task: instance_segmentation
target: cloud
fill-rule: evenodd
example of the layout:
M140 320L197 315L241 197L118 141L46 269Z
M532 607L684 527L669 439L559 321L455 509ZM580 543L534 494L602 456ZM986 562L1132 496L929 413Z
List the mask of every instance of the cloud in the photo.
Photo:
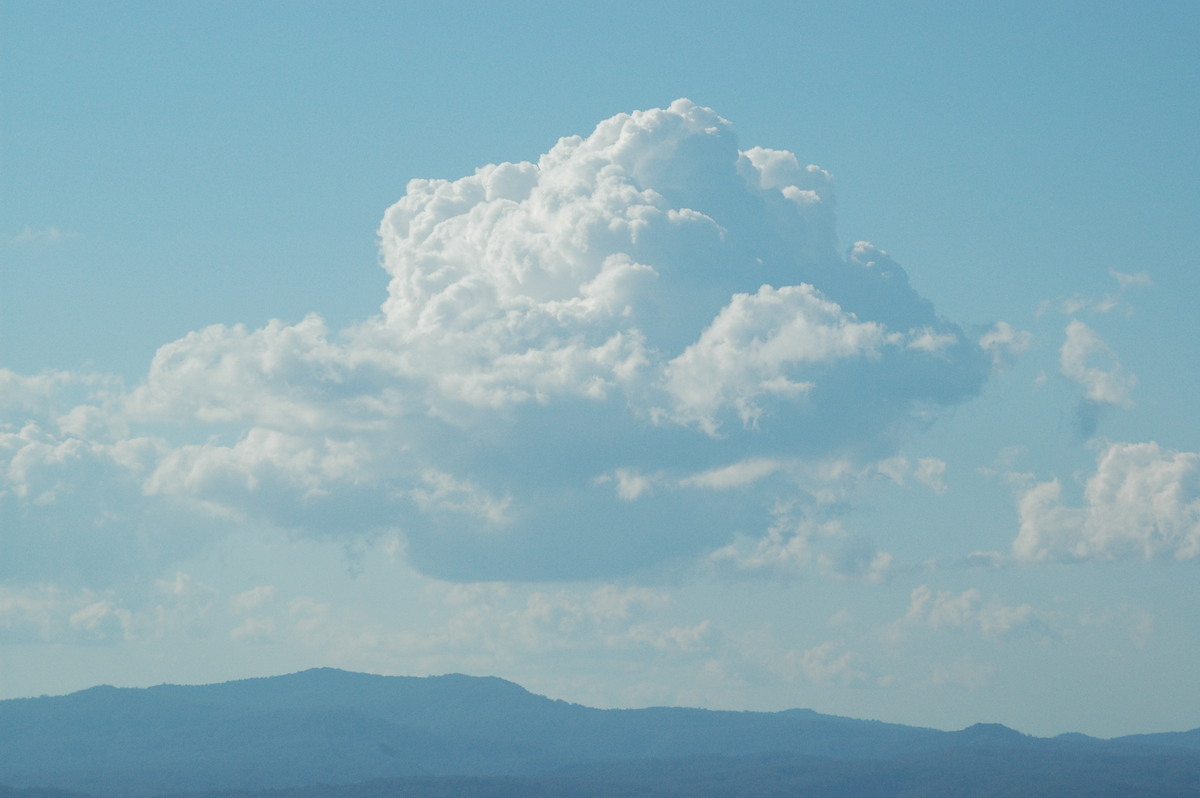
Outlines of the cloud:
M884 581L890 576L894 566L892 554L878 550L870 539L850 535L835 521L818 523L801 512L797 518L795 506L780 505L773 509L773 521L762 536L739 535L730 543L710 553L706 563L722 575L790 578L803 574L814 562L822 575L839 580Z
M20 232L5 237L7 243L14 245L30 246L43 245L50 245L64 240L79 237L78 233L62 230L53 226L37 229L31 227L27 225Z
M814 540L827 537L841 537L845 535L836 524L816 525L810 522L795 523L780 511L776 520L762 537L743 535L708 555L708 561L721 572L743 575L750 574L794 575L802 572L815 558L813 547Z
M22 588L7 588L0 585L0 644L15 644L37 642L80 644L96 644L123 639L131 625L131 614L106 597L89 590L68 593L52 585L42 583Z
M840 642L828 641L799 653L792 653L791 658L795 667L805 679L815 685L849 687L867 684L872 681L871 675L862 669L860 656L844 647Z
M47 582L18 586L0 585L0 643L27 643L34 642L77 645L109 645L123 641L157 639L181 632L194 634L211 608L214 591L178 571L171 579L158 580L143 597L111 590L99 591L88 588L67 589Z
M1030 348L1034 337L1030 332L1015 329L1010 323L1001 321L997 323L980 337L978 342L981 348L990 353L994 364L999 364L1011 361Z
M939 458L918 458L915 468L906 457L898 455L878 462L875 466L878 472L898 485L904 485L909 476L939 495L945 493L946 487L944 479L947 463Z
M1136 377L1124 370L1115 352L1088 325L1073 319L1066 328L1064 342L1060 349L1060 364L1063 374L1084 388L1086 401L1099 405L1131 406L1132 402L1129 396L1136 383Z
M1095 434L1102 409L1113 406L1130 407L1133 403L1130 395L1137 382L1136 377L1124 369L1115 351L1088 326L1077 320L1071 320L1066 329L1066 337L1060 349L1060 366L1063 374L1083 388L1084 393L1076 412L1076 423L1083 437L1090 437Z
M937 314L888 254L863 241L837 252L830 175L786 151L739 147L730 123L710 110L680 99L668 108L616 115L585 136L566 136L535 162L492 164L456 180L413 180L379 226L381 262L390 279L380 314L337 332L314 314L295 324L212 326L160 347L141 384L70 399L66 388L19 382L24 398L6 410L6 479L0 513L62 525L55 540L96 540L96 549L117 553L143 544L142 560L170 561L174 516L219 530L277 528L315 537L356 537L399 531L411 563L427 574L453 579L583 579L696 560L737 540L771 542L772 506L813 501L831 484L818 465L839 460L854 474L894 454L908 432L978 393L996 352L1021 336L998 333L986 347ZM63 412L27 425L41 391L55 394ZM20 544L48 562L73 547L44 548L34 531ZM937 460L918 464L915 478L941 490Z
M1131 287L1147 287L1153 285L1153 281L1148 273L1144 271L1133 273L1124 273L1111 268L1108 273L1118 282L1119 286L1122 291Z
M687 657L711 650L718 636L708 619L685 619L681 624L667 620L675 600L668 591L637 586L537 586L500 583L452 583L428 581L418 600L422 623L402 629L386 621L373 620L305 596L258 607L229 633L233 639L249 643L283 640L344 655L361 662L365 658L387 661L427 659L430 668L443 669L481 653L502 661L535 652L543 663L562 657L590 659L623 651L652 651Z
M84 439L43 428L33 421L14 431L0 430L0 529L0 579L33 582L58 579L77 586L101 588L148 565L163 567L197 543L191 535L196 525L184 516L176 517L175 508L145 495L140 482L162 452L156 442L138 437L107 443Z
M1070 506L1062 502L1062 484L1056 479L1036 484L1019 496L1020 531L1013 543L1013 554L1023 561L1064 561L1171 558L1188 561L1200 555L1200 453L1165 450L1155 443L1113 443L1099 456L1096 470L1084 487L1082 506Z
M985 604L979 590L972 588L957 594L950 591L933 591L926 585L921 585L912 591L908 608L905 615L899 622L898 627L923 627L933 629L952 629L978 632L986 637L996 637L1035 621L1034 609L1027 603L1016 606L1005 605L995 599Z
M238 612L247 613L261 608L274 602L277 592L275 586L271 585L255 586L230 598L231 607Z
M1119 309L1128 317L1134 313L1133 306L1126 301L1125 294L1129 289L1153 286L1153 281L1148 272L1125 273L1110 268L1108 274L1118 283L1118 292L1106 294L1098 298L1077 294L1055 302L1045 301L1039 306L1038 316L1057 306L1057 310L1067 316L1073 316L1086 312L1098 315L1108 314Z

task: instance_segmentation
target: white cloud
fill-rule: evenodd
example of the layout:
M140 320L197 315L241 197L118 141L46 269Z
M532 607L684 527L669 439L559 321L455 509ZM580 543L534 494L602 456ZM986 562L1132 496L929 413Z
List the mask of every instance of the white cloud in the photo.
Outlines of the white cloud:
M50 584L43 583L19 588L0 586L0 644L13 644L35 642L73 644L86 644L115 642L128 636L131 625L131 613L103 595L90 590L69 592Z
M129 626L131 613L118 607L112 601L102 600L91 603L72 614L68 622L70 627L102 640L112 636L126 637L125 628Z
M1033 608L1028 603L1017 606L1005 605L995 599L987 603L983 603L981 591L973 588L956 594L951 591L933 591L926 585L921 585L912 591L908 608L905 615L898 624L902 627L924 627L934 629L953 629L979 632L986 637L993 637L1005 634L1034 620L1035 616Z
M838 360L876 356L885 339L884 327L875 323L859 323L835 304L820 297L809 284L776 289L765 285L754 295L736 294L697 341L665 367L665 387L672 400L670 417L685 423L693 423L714 436L720 428L718 413L725 408L733 409L744 426L756 426L763 412L761 400L776 397L786 401L800 399L816 387L813 382L796 379L796 370L806 364L832 363Z
M839 580L854 579L872 583L886 581L891 575L895 566L893 555L887 552L878 551L872 542L863 538L856 538L849 541L834 552L823 552L818 558L823 573Z
M1109 269L1108 273L1118 284L1119 291L1096 297L1079 294L1057 301L1057 309L1066 316L1074 316L1086 312L1097 315L1107 314L1120 310L1126 316L1132 316L1134 309L1125 299L1126 292L1132 288L1150 287L1154 284L1148 272L1125 273L1114 269ZM1047 301L1039 306L1038 316L1054 307L1055 303Z
M47 582L23 586L0 586L0 642L13 643L37 642L63 644L107 645L132 640L157 639L180 632L195 633L198 624L210 611L215 591L194 581L185 573L176 573L172 579L159 581L151 586L134 586L123 595L115 590L98 591L88 588L70 589Z
M828 641L799 653L792 653L789 657L800 674L807 680L815 685L848 687L865 684L871 680L871 675L862 669L861 657L853 651L847 650L842 643L834 641Z
M1015 557L1027 561L1062 560L1102 560L1169 557L1184 561L1200 556L1200 454L1165 450L1155 443L1112 443L1099 457L1095 473L1086 481L1082 506L1070 506L1062 502L1062 485L1057 479L1036 484L1022 494L1019 500L1020 531L1012 546Z
M894 566L891 553L878 551L870 540L849 535L838 522L830 521L820 523L804 517L795 518L793 506L782 505L774 508L772 523L761 537L738 535L732 542L713 551L707 556L707 563L719 573L734 576L764 576L789 578L803 574L814 562L822 575L839 580L883 581L889 577Z
M793 526L780 519L770 526L766 534L759 538L743 536L709 554L708 561L720 570L740 574L794 575L802 572L815 557L811 543L815 537L843 535L842 531L834 525L818 528L809 523Z
M917 482L927 487L935 493L941 495L947 490L944 478L947 465L943 459L929 457L918 458L915 466L904 456L898 455L880 461L875 464L875 470L896 484L903 486L910 476Z
M997 323L980 337L978 342L981 348L990 353L994 364L1004 363L1012 360L1022 353L1028 350L1033 340L1033 334L1027 331L1018 330L1007 322L1002 321Z
M626 468L617 468L612 475L603 475L597 479L600 484L611 480L615 481L616 489L618 496L625 501L635 501L641 496L649 494L661 479L654 476L640 473L635 470Z
M816 501L843 477L819 474L824 463L840 459L849 474L893 455L905 431L975 394L987 375L989 354L913 290L904 271L883 251L859 241L846 256L836 252L831 178L787 151L739 147L731 125L712 111L681 99L668 108L620 115L601 122L590 135L564 138L535 162L487 165L458 180L413 180L379 225L382 266L391 278L380 315L336 333L314 314L293 325L274 321L258 330L215 324L160 347L143 381L128 392L117 383L60 375L27 378L0 372L2 419L0 513L32 530L18 544L24 574L61 572L61 560L109 551L113 568L162 567L204 535L236 528L281 528L315 536L404 535L406 557L425 573L464 580L585 578L637 570L763 536L775 502ZM919 462L913 477L941 490L937 461Z
M1084 388L1086 401L1100 405L1132 406L1130 395L1136 383L1136 377L1124 370L1115 352L1088 325L1073 319L1066 328L1066 338L1060 350L1060 363L1063 374Z
M914 472L914 478L920 483L925 485L939 495L945 493L946 489L944 478L947 464L943 460L936 458L919 458L917 467Z
M256 610L273 602L277 592L274 585L262 585L242 592L232 597L230 604L235 611L246 613Z
M213 325L158 348L144 382L127 396L125 413L140 421L198 422L212 424L257 424L287 431L326 430L340 426L371 426L366 421L381 410L378 403L388 395L369 396L371 386L362 383L369 378L370 368L357 362L360 357L369 359L371 352L332 343L323 320L312 314L294 326L274 320L262 329L251 331L242 326Z
M268 618L249 617L230 632L230 638L233 642L256 644L263 644L271 642L275 639L276 629L274 619Z
M1134 273L1124 273L1114 269L1110 269L1109 273L1118 283L1122 291L1131 287L1153 286L1153 282L1148 272L1143 271Z
M450 475L430 468L421 475L421 486L413 489L411 494L418 508L426 514L445 512L470 515L482 519L488 524L497 525L504 523L510 502L508 498L500 498L490 495L471 482L459 480Z
M708 470L684 478L678 483L683 487L697 487L715 490L726 490L750 485L775 473L785 467L785 464L778 460L766 458L754 458Z

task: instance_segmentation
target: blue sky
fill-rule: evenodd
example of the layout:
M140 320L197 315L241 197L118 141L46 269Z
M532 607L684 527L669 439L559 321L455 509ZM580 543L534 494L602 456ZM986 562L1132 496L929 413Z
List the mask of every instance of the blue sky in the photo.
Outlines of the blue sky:
M1200 618L1194 600L1200 537L1197 215L1200 205L1198 12L1192 4L1013 3L989 10L949 3L609 4L581 9L548 4L41 3L5 1L0 16L0 697L60 693L93 685L217 681L324 665L393 674L460 672L505 676L545 695L602 706L674 704L757 709L797 708L948 728L995 720L1031 733L1160 731L1200 726Z

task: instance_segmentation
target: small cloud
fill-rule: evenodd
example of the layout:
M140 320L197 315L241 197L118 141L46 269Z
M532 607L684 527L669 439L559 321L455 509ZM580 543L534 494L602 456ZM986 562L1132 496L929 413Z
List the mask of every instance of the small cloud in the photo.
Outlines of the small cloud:
M1010 362L1022 353L1028 350L1033 340L1032 333L1014 328L1010 323L1001 321L997 323L979 338L979 346L991 355L993 364L1000 364Z
M883 582L889 578L895 566L893 554L878 551L872 542L865 538L855 538L848 541L835 552L821 554L818 559L823 573L827 576L841 580L861 580L871 583Z
M837 641L827 641L801 653L792 652L787 657L802 676L811 683L818 685L848 687L864 685L873 681L871 675L862 669L860 656Z
M615 470L614 475L617 493L622 500L633 501L653 490L654 479L631 469L620 468Z
M945 461L938 458L918 458L915 466L904 456L898 455L875 463L875 470L899 486L904 486L910 476L918 483L924 485L939 495L945 492L946 488L944 477L947 465Z
M1122 291L1131 287L1148 287L1154 284L1149 274L1145 271L1134 273L1124 273L1110 268L1109 273L1118 283Z
M938 495L944 494L947 488L944 479L947 465L945 461L937 458L919 458L917 467L914 473L914 478L920 483L925 485Z
M275 625L273 620L269 618L246 618L240 625L231 631L230 639L235 642L254 644L262 644L272 642L275 635Z
M1015 606L1004 605L996 599L984 604L980 590L972 588L957 594L951 591L933 591L926 585L921 585L911 592L909 606L904 617L897 624L901 627L923 627L933 629L952 629L978 632L987 638L1003 635L1034 620L1034 610L1028 603Z
M897 485L903 486L907 477L910 466L909 462L906 457L898 455L893 457L882 460L877 463L875 467L878 472L889 479Z
M1077 320L1072 320L1066 327L1066 337L1060 349L1060 365L1063 374L1085 389L1084 401L1091 405L1109 405L1127 407L1132 405L1130 395L1137 381L1135 376L1125 371L1115 351L1087 325Z
M773 459L753 458L722 467L702 472L685 478L680 481L681 487L696 487L714 490L726 490L749 485L769 476L782 468L782 462Z
M13 245L26 246L50 245L65 240L79 237L78 233L62 230L53 226L45 228L36 229L26 225L20 232L7 237L7 242Z
M231 597L231 605L234 610L241 613L246 613L259 608L274 601L277 589L273 586L268 585L255 587Z
M1015 557L1025 562L1048 561L1098 561L1139 558L1149 559L1170 557L1180 561L1200 558L1200 453L1164 450L1156 443L1113 443L1100 455L1095 472L1084 486L1084 506L1071 506L1062 502L1062 485L1058 479L1035 484L1021 494L1018 503L1020 531L1012 546Z
M0 588L0 645L32 642L70 644L108 644L135 637L136 620L132 612L111 598L101 597L91 590L68 593L54 585L44 584L24 589Z
M925 327L919 330L910 331L910 338L907 348L933 353L943 351L959 341L957 335L951 332L938 332L929 327Z
M1110 268L1109 275L1118 283L1119 289L1117 293L1107 293L1098 298L1081 294L1076 294L1056 302L1044 301L1040 304L1036 315L1040 317L1047 311L1056 307L1065 316L1074 316L1086 312L1094 314L1108 314L1115 310L1122 310L1126 316L1132 315L1133 309L1124 299L1125 292L1131 288L1153 286L1153 281L1147 272L1125 273Z
M720 571L740 575L797 575L813 560L813 553L810 545L811 529L807 524L792 530L778 523L770 528L764 537L757 539L739 535L733 542L714 551L708 557L706 561Z

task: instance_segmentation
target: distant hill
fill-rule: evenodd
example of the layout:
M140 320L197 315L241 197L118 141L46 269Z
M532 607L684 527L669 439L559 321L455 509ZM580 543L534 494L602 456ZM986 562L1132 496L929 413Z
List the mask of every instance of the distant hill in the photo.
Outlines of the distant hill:
M1145 795L1200 795L1200 731L1102 741L1076 734L1042 740L990 723L950 732L829 716L802 709L771 713L668 708L601 710L544 698L502 679L452 675L426 678L388 677L319 669L289 675L203 686L162 686L144 689L98 687L65 696L0 701L0 786L0 798L41 798L14 788L62 789L109 797L301 788L294 798L371 798L375 795L531 795L706 794L686 791L755 779L778 782L772 790L811 782L815 795L839 795L840 783L856 795L899 795L886 785L908 784L906 795L915 795L923 776L949 773L977 780L989 774L1027 783L1034 774L1074 773L1075 782L1124 783L1128 791L1152 778L1193 788L1191 792L1153 792ZM869 776L883 792L864 791Z

